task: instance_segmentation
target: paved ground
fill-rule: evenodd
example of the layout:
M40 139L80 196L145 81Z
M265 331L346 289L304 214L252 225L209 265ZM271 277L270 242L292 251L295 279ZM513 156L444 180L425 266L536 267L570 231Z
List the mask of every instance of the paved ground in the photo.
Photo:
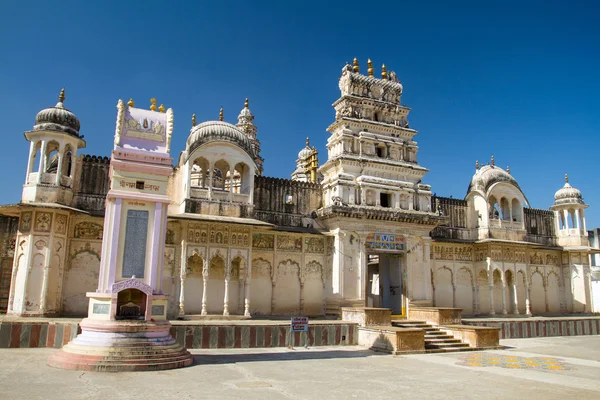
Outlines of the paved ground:
M52 349L0 349L0 398L8 400L27 399L222 399L361 399L400 397L415 399L504 399L527 398L558 399L600 399L600 336L581 336L531 339L514 339L501 341L508 349L495 351L401 356L382 355L355 347L336 347L289 350L281 349L193 350L196 364L186 369L158 372L124 373L86 373L53 369L44 364Z

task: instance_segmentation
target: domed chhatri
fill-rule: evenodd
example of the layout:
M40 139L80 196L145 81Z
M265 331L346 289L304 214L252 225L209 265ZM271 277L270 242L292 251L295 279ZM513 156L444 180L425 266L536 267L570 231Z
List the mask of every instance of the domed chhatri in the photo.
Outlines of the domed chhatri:
M501 168L494 165L486 165L479 167L478 161L476 164L478 168L469 185L467 193L472 191L479 190L485 193L495 184L502 182L509 183L520 189L519 185L513 176L509 173Z
M80 123L79 119L69 110L64 107L65 91L63 87L59 96L59 102L54 107L50 107L42 110L36 115L35 124L32 130L43 130L64 132L79 137Z
M573 187L569 184L569 180L568 175L565 175L565 182L564 186L557 191L554 196L555 201L554 205L573 204L584 204L582 193L577 189Z
M235 126L229 123L222 121L207 121L194 127L187 141L187 149L189 155L197 148L204 144L211 142L227 141L237 145L252 157L254 157L254 152L250 141L247 135L245 134Z

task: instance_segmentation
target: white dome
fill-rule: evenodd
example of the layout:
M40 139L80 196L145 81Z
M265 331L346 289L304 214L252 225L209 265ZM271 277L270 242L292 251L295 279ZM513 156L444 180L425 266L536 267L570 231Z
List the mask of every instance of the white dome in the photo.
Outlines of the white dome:
M577 189L571 186L568 182L568 177L565 178L566 181L564 186L555 193L554 197L555 201L554 205L571 204L584 204L582 193Z

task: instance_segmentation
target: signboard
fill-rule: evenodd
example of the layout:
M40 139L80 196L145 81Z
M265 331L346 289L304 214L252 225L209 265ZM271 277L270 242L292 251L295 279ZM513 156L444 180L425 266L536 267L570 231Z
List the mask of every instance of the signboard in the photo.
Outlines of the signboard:
M292 317L291 320L291 331L294 332L307 332L308 330L308 317Z
M402 235L394 234L376 233L372 233L367 236L365 243L366 250L385 251L405 251L406 249L405 239Z

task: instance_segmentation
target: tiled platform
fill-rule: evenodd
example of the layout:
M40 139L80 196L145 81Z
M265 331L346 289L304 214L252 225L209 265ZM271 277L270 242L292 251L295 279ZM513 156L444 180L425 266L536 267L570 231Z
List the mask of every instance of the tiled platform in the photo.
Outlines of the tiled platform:
M178 342L188 348L202 348L206 349L233 348L286 347L290 344L290 320L234 320L230 321L208 320L195 320L189 321L173 320L170 333ZM47 347L60 348L74 338L80 330L79 325L80 319L54 318L50 319L38 318L17 318L2 316L0 320L0 348L18 348ZM358 325L353 323L333 320L311 320L307 334L293 333L293 347L305 346L307 339L310 346L356 345L358 338Z
M563 336L596 335L600 333L600 316L577 316L543 317L507 317L485 318L463 318L462 323L466 325L496 327L500 327L500 339L508 339L542 337Z

